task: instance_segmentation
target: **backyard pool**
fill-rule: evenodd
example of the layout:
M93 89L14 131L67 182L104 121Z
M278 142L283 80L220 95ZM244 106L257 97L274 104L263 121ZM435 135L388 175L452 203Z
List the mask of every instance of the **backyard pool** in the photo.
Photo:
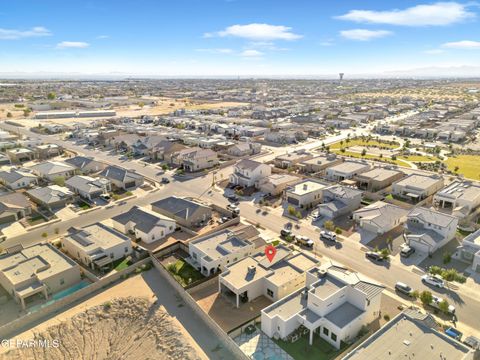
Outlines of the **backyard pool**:
M91 283L87 281L81 281L81 282L71 287L56 293L52 296L51 296L47 302L41 304L35 305L29 308L28 311L30 313L34 312L41 308L49 305L54 303L55 302L76 292L81 289L86 287L90 285Z

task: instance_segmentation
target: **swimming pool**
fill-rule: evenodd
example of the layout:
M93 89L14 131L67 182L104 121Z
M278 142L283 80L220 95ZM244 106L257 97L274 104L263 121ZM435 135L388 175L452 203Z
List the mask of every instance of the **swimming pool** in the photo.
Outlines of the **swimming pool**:
M51 296L47 302L41 304L35 305L29 308L28 311L30 313L34 312L46 306L50 305L59 300L76 292L77 291L90 285L91 283L87 281L81 281L81 282L71 287L56 293L52 296Z

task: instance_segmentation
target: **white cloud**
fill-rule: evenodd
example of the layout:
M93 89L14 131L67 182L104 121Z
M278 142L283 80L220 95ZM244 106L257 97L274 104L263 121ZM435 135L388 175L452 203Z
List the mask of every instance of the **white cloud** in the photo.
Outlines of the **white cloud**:
M60 49L71 48L75 48L79 49L82 48L86 48L90 46L90 44L86 42L74 41L63 41L59 43L58 43L56 47Z
M43 27L34 27L28 30L6 29L0 28L0 40L13 40L25 38L38 37L50 36L51 32L47 29Z
M397 9L386 11L352 10L346 14L336 17L337 19L346 20L362 23L370 23L409 26L437 26L453 24L475 16L475 14L467 10L467 5L454 2L439 2L431 4L420 4L403 10Z
M424 54L434 55L444 53L445 51L441 49L431 49L423 51Z
M393 33L392 32L385 30L377 30L357 29L354 29L350 30L346 30L340 31L340 35L345 38L352 40L364 41L368 41L373 39L380 38L391 35Z
M107 39L111 37L108 35L100 35L95 38L100 39Z
M257 41L280 40L295 40L300 38L303 36L291 32L291 27L279 25L274 25L255 23L244 25L232 25L221 31L214 33L205 33L203 37L212 37L216 36L225 37L230 36L243 38Z
M257 50L251 49L247 49L240 53L241 56L244 57L253 58L257 57L261 57L263 54L263 53Z
M441 45L445 48L460 49L480 49L480 41L461 40L463 41L452 42L448 42Z
M202 48L198 49L195 49L196 51L201 52L213 53L222 54L229 54L233 53L233 50L228 48Z

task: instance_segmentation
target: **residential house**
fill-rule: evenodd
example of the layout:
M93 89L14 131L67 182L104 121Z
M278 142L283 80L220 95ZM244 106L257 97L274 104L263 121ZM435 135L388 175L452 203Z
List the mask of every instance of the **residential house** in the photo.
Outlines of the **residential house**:
M286 174L273 174L258 181L258 187L261 192L268 195L273 196L277 196L282 194L286 188L291 186L301 180L297 177L292 175Z
M307 173L318 173L323 174L326 170L328 168L342 163L342 159L335 154L331 153L314 157L308 160L303 161L298 165L302 172Z
M362 191L353 188L340 185L334 185L324 189L321 201L322 203L318 205L318 211L321 215L331 219L351 213L360 207L362 196Z
M99 172L103 170L107 167L107 164L95 160L91 157L80 156L76 156L63 161L79 170L83 174L88 174L95 173Z
M206 225L208 221L212 218L212 209L192 199L184 198L180 198L175 196L171 196L152 203L152 210L163 215L175 220L178 225L190 228L194 228Z
M50 158L53 157L61 155L63 152L63 148L60 146L56 144L44 144L42 145L38 145L35 147L35 151L38 159L45 160Z
M234 229L227 228L196 238L188 243L190 256L187 260L205 276L209 276L221 271L225 270L226 266L251 255L255 252L259 242L265 245L265 241L259 241L260 239L258 230L252 225L243 225L238 228Z
M217 153L215 151L208 149L204 149L197 147L199 148L193 148L194 151L189 152L181 156L181 160L180 164L185 171L190 172L195 172L211 168L219 164Z
M163 160L171 162L172 155L178 152L187 148L186 146L177 142L173 142L168 140L163 140L158 143L152 147L148 154L152 160Z
M34 202L40 205L50 209L58 208L63 207L67 204L72 202L74 198L74 193L69 190L68 188L56 185L51 185L46 187L36 188L26 191L26 195Z
M380 317L380 308L382 293L385 287L374 283L356 273L335 265L328 265L321 267L315 267L307 272L305 286L265 308L261 312L261 324L262 330L268 337L281 339L285 341L303 324L309 334L309 344L312 345L315 334L337 349L341 348L341 343L353 341L357 336L361 328L369 324Z
M274 159L274 163L275 167L283 169L292 169L296 167L301 162L309 159L313 157L310 153L300 152L292 152L282 155L278 156Z
M444 186L444 178L435 174L430 175L418 174L414 173L392 184L392 195L409 200L413 202L417 202L427 198L434 194Z
M97 198L101 195L105 195L112 191L111 186L111 181L105 178L94 178L87 176L81 175L77 175L72 177L65 182L65 186L83 198L91 201Z
M236 307L240 308L240 302L250 302L262 296L273 301L276 301L305 286L306 278L306 272L319 264L319 260L312 256L306 253L293 251L282 245L279 245L274 259L270 262L263 252L247 257L227 266L225 271L220 274L219 279L219 292L227 298L231 300Z
M387 232L402 224L406 221L408 210L402 208L396 205L379 201L357 210L353 213L353 220L364 230L376 234L382 234Z
M367 171L370 169L370 165L366 162L348 161L329 167L326 171L326 176L328 180L332 181L339 182L352 179L359 174Z
M362 173L355 176L354 179L356 182L358 188L364 190L372 192L376 192L390 186L393 182L397 181L403 177L404 173L398 170L387 168L382 167L378 167L371 170Z
M11 169L8 171L0 171L0 182L9 188L13 190L30 187L38 184L37 176L32 173L27 171L23 169Z
M0 195L0 224L5 224L14 222L26 217L31 214L31 205L27 198L22 194L13 192Z
M291 186L285 188L284 193L284 198L286 202L290 205L300 208L310 208L318 204L322 201L323 191L326 187L325 185L319 182L312 180L307 179Z
M25 248L20 245L12 248L6 249L6 253L0 256L0 284L5 290L10 295L25 309L27 305L30 301L35 300L37 295L40 294L46 299L58 292L78 284L81 280L81 273L79 265L56 249L54 246L44 243L41 243Z
M116 230L126 234L130 233L134 234L136 238L148 244L166 237L175 231L176 227L175 220L146 208L135 206L128 211L112 218L113 226Z
M405 224L405 240L410 246L421 252L431 254L446 244L455 237L458 222L458 218L444 213L422 207L416 207L411 210L407 216L407 220Z
M62 162L54 161L48 161L41 163L37 164L30 167L33 173L40 177L52 182L56 179L59 178L67 179L75 174L75 168L68 164Z
M35 152L29 149L25 148L14 148L12 149L8 149L6 150L6 154L11 162L12 163L19 163L27 161L31 161L35 159Z
M98 222L80 229L72 227L68 229L67 234L61 238L61 244L62 248L66 253L85 265L93 269L101 269L110 265L114 262L127 256L132 253L132 248L130 238L111 228Z
M239 185L245 187L252 187L257 185L259 181L271 175L271 168L269 165L259 162L247 159L244 159L235 164L233 171L233 174L230 175L230 183L232 184Z
M473 360L477 357L475 350L460 342L444 333L443 329L438 328L436 320L431 314L408 308L401 312L343 357L342 360L399 359L416 358L414 359Z
M128 190L136 188L143 185L144 180L143 176L139 175L133 170L128 170L114 165L110 165L103 170L99 175L111 181L112 185L118 189Z
M468 235L462 240L462 244L457 250L455 257L462 261L466 262L471 264L472 268L476 273L480 273L480 228L478 230Z
M242 142L232 146L227 149L227 154L231 156L239 157L257 154L261 152L261 144L257 143L249 142Z
M451 209L452 215L459 217L461 219L467 216L480 206L480 184L472 181L455 181L450 184L436 193L433 198L434 205L442 209Z

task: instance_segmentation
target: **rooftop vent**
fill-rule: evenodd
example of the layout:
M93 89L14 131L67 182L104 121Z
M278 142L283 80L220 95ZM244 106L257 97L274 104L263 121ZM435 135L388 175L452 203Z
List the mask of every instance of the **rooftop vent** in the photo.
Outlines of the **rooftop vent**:
M306 190L307 190L308 186L308 184L303 184L303 189Z
M248 266L248 268L247 273L252 275L255 274L256 270L256 266L255 265L252 265Z

